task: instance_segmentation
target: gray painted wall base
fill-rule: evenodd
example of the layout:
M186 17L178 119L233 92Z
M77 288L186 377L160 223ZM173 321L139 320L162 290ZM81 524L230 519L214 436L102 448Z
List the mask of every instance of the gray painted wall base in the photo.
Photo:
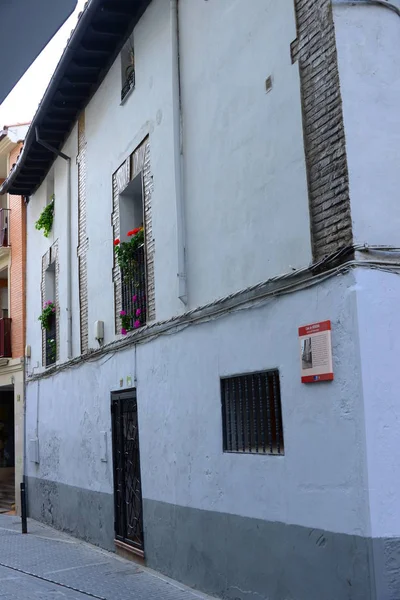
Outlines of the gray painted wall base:
M151 500L144 500L145 550L148 566L188 585L223 598L247 600L263 599L274 600L367 600L372 599L369 569L370 542L365 538L316 530L308 528L177 506Z
M179 506L153 500L143 499L146 562L148 566L192 587L228 600L343 600L400 600L400 539L374 540L362 537L335 533L298 526ZM113 495L85 490L64 484L30 477L28 481L28 500L29 516L108 550L114 550L114 506Z
M28 514L32 518L69 533L74 536L109 550L115 551L114 540L114 500L113 495L83 489L52 481L29 477L27 478L28 486Z

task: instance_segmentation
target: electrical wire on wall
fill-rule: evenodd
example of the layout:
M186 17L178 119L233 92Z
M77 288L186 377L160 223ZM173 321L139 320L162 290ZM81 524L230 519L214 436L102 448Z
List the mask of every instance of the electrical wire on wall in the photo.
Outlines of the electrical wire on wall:
M101 365L107 363L117 352L141 344L147 343L161 336L176 334L191 326L210 322L245 309L257 309L278 297L307 289L337 276L343 275L356 268L382 271L396 274L400 274L400 248L392 246L371 246L359 244L346 247L308 267L301 268L238 291L227 296L164 321L145 326L122 339L117 340L59 365L49 368L43 373L31 376L27 382L50 377L56 373L86 363L101 361ZM353 255L357 258L350 260Z

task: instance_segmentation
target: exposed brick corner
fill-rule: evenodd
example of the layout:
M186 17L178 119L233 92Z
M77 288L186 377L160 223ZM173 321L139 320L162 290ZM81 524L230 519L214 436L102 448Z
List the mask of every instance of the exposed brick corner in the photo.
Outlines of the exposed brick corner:
M302 99L304 140L308 178L311 230L314 260L318 260L346 246L351 245L353 240L349 190L349 183L345 136L334 23L332 11L331 0L294 0L297 24L297 38L291 45L292 60L299 63Z
M78 225L78 246L77 250L78 258L79 284L80 322L80 350L81 354L87 353L89 348L88 305L88 280L87 257L88 246L87 227L86 183L87 175L86 148L85 112L83 111L78 120Z

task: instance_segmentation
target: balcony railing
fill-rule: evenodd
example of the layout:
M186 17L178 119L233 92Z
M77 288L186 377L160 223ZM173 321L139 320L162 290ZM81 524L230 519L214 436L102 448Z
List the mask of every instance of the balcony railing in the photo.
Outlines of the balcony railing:
M46 331L46 367L53 365L56 361L57 352L56 337L56 318L54 314L50 318L50 327Z
M9 217L10 209L6 209L2 208L0 211L0 247L9 247Z
M145 253L144 244L133 253L131 258L128 263L121 271L122 309L130 319L130 325L129 329L133 330L146 324L147 315L146 306L146 274Z
M11 318L0 318L0 358L12 358L11 343Z

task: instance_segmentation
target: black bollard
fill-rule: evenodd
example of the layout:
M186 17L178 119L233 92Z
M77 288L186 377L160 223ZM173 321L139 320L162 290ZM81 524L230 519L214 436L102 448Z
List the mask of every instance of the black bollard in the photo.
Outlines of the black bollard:
M22 534L27 534L27 524L26 503L26 496L25 483L21 483L20 486L21 504L21 508L22 530Z

